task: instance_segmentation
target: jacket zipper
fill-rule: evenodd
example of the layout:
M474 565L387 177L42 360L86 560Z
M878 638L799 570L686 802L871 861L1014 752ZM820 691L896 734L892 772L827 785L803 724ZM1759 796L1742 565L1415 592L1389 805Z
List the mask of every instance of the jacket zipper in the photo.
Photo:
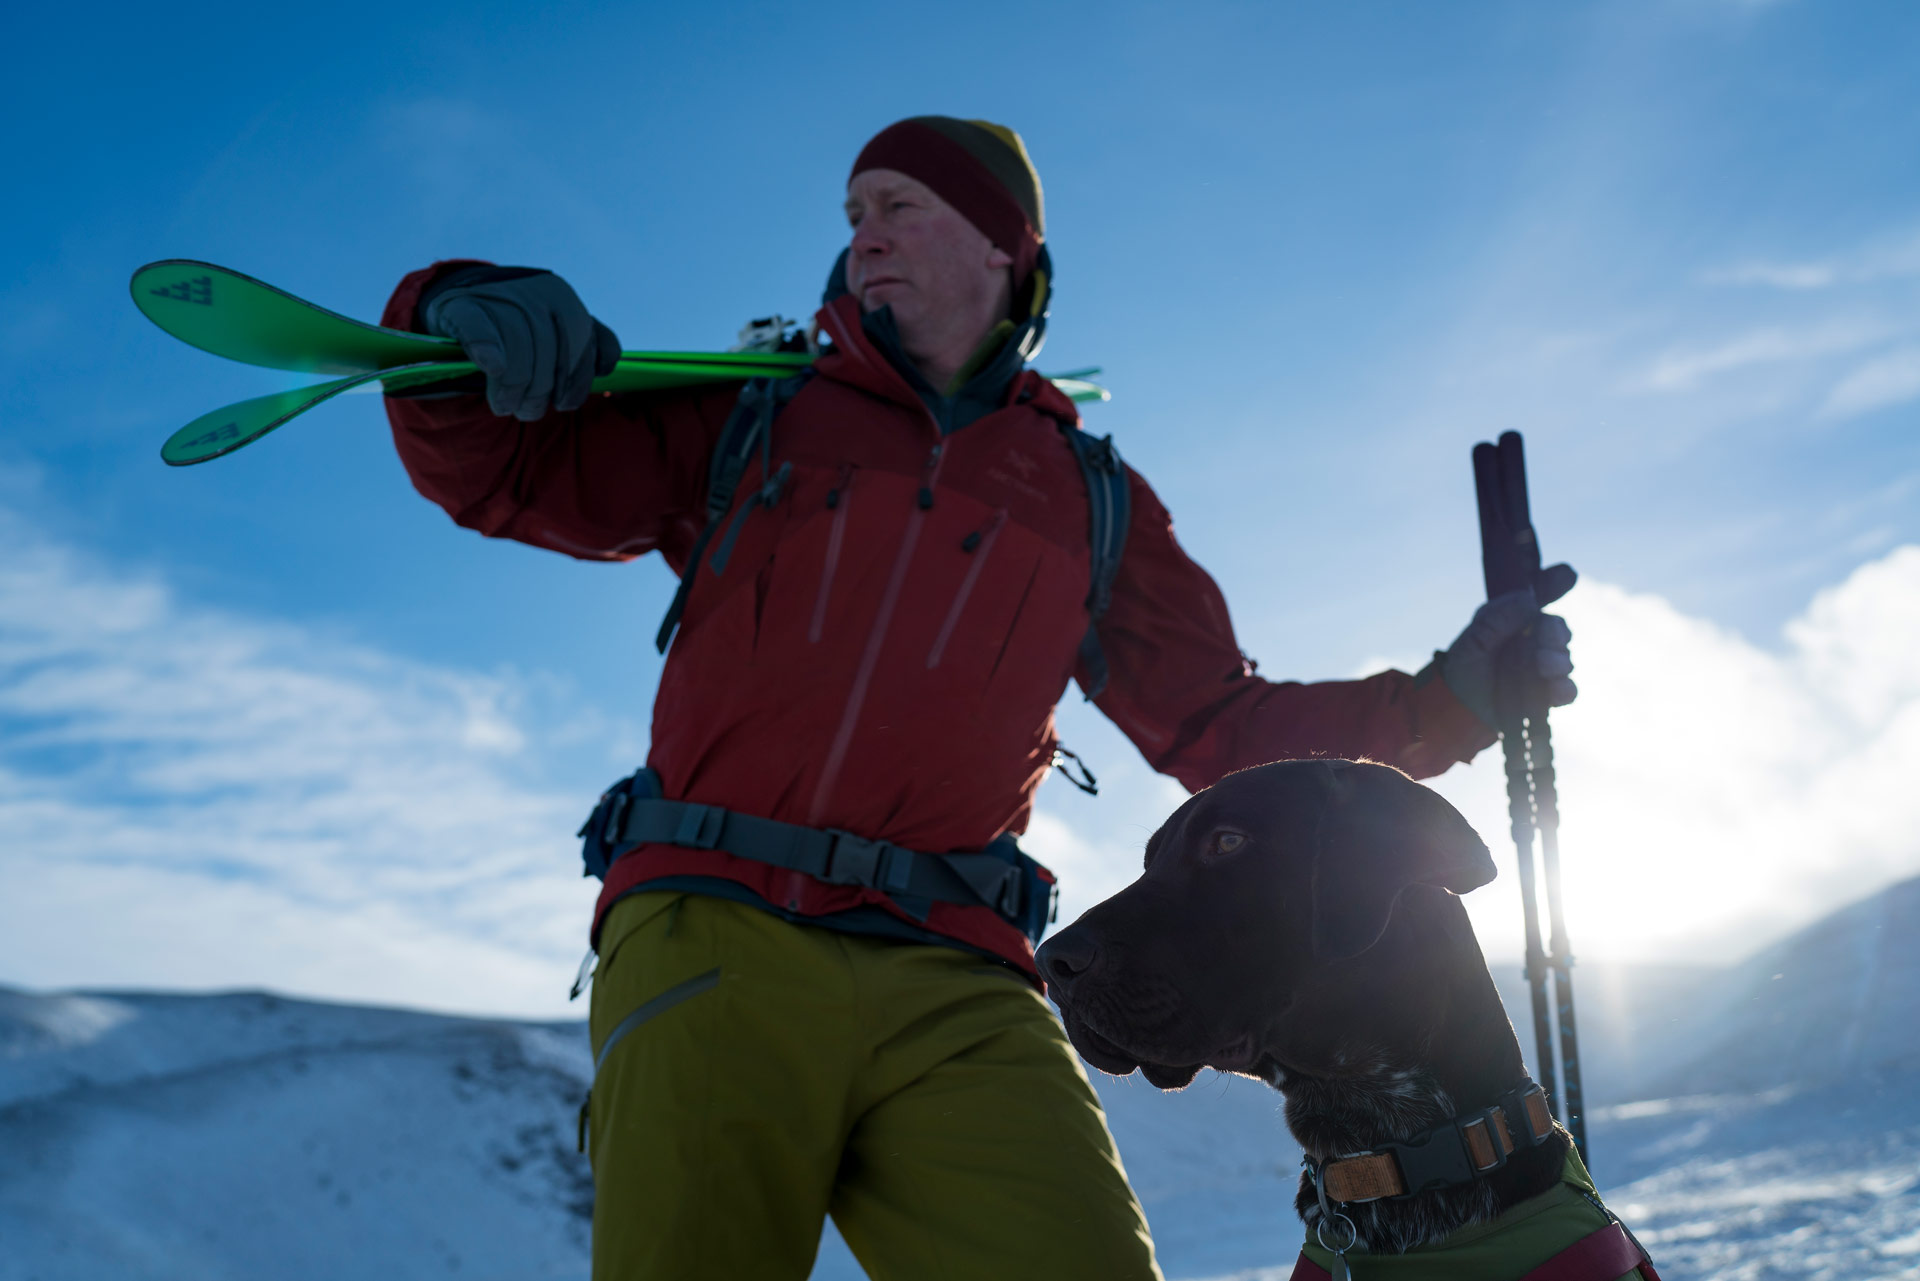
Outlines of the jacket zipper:
M829 597L843 543L854 468L849 464L843 466L835 488L829 492L828 504L834 511L815 605L808 633L809 643L818 643L822 636Z
M930 500L944 457L944 439L932 447L922 475L919 500L909 515L892 570L878 608L810 806L809 825L820 824L842 769L851 740L919 539L931 504ZM929 410L928 417L937 432L938 427Z
M937 668L943 656L944 651L980 575L1000 531L1007 519L1006 509L998 509L979 536L976 546L971 547L972 562L958 589L947 616L928 655L926 665L929 670Z

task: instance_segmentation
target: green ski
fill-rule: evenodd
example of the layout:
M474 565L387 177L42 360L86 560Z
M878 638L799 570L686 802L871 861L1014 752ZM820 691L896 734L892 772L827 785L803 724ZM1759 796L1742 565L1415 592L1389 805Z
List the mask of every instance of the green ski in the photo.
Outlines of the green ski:
M196 348L244 363L290 371L346 375L423 362L464 360L459 346L450 340L367 324L325 309L246 275L207 262L181 259L153 262L135 271L129 286L135 305L162 330ZM724 352L622 352L621 364L700 366L711 371L706 381L793 374L812 362L806 353ZM597 390L628 390L653 384L596 385Z
M302 387L254 398L205 414L174 433L162 447L162 460L175 467L210 461L240 448L333 397L379 381L385 391L395 392L467 377L478 373L477 367L466 361L427 361L358 373L334 381ZM747 375L708 363L659 361L626 363L593 384L598 391L630 391L704 384L742 379Z
M386 390L398 390L475 373L475 365L463 362L422 362L388 369L366 372L328 382L250 399L204 414L173 434L161 448L162 460L171 466L185 466L209 461L241 448L324 401L374 381L382 382Z

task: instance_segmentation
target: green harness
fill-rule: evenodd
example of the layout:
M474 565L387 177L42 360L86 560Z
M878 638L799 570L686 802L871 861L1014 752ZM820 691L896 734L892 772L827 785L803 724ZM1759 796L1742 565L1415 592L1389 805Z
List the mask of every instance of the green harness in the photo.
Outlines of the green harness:
M1595 1272L1568 1257L1566 1269L1548 1267L1592 1237L1612 1229L1632 1242L1600 1204L1593 1182L1576 1152L1569 1148L1560 1182L1543 1194L1529 1199L1489 1222L1460 1229L1438 1244L1397 1254L1373 1254L1357 1248L1346 1252L1345 1265L1356 1281L1397 1278L1407 1281L1520 1281L1536 1274L1571 1281L1659 1281L1636 1245L1631 1252L1642 1257L1639 1266ZM1324 1248L1309 1233L1293 1281L1336 1275L1336 1254Z

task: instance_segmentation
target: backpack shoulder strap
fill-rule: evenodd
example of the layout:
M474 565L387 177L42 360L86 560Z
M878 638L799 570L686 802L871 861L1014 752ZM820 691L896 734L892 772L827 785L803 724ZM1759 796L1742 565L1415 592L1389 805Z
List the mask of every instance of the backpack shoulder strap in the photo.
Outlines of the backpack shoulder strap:
M1108 676L1107 664L1096 631L1110 605L1112 585L1119 566L1130 523L1130 478L1110 436L1096 437L1069 423L1060 426L1079 464L1088 492L1090 516L1091 584L1086 602L1091 618L1078 652L1089 678L1087 697L1090 701L1104 691Z
M683 613L695 573L702 562L709 542L731 507L740 481L756 450L762 455L763 470L770 461L772 421L810 378L810 368L794 376L779 378L753 378L744 384L714 446L710 459L706 503L706 522L693 547L679 585L656 636L656 649L663 654L667 651Z

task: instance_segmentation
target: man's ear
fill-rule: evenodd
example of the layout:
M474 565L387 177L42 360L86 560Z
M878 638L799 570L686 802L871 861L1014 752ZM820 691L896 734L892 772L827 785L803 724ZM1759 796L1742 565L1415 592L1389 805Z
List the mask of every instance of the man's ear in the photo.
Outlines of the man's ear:
M1425 884L1462 894L1494 880L1496 871L1485 844L1461 814L1436 793L1388 766L1327 761L1325 796L1318 829L1312 881L1313 950L1319 960L1345 960L1369 950L1386 931L1396 900L1410 885Z

